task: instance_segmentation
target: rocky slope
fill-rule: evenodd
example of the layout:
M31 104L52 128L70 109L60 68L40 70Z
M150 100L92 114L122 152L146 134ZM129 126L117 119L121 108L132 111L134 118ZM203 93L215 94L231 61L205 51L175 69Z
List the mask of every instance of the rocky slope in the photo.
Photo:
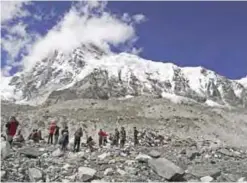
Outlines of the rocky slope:
M141 96L127 99L122 98L105 100L85 99L70 100L48 106L27 106L8 103L2 103L1 114L1 131L5 132L4 124L12 114L19 120L25 140L33 128L41 129L44 139L47 140L48 132L47 128L52 119L56 119L59 126L68 125L70 136L69 152L61 153L56 146L47 145L45 141L38 144L28 141L24 144L15 143L13 149L1 163L1 182L30 181L34 182L41 181L59 182L90 181L94 182L105 181L125 182L168 181L216 181L220 182L229 181L246 181L247 175L247 113L246 109L236 109L214 108L199 104L175 104L165 99ZM128 140L124 149L105 147L101 149L97 148L94 153L90 153L87 147L82 146L81 151L77 153L72 153L74 132L80 126L97 141L97 133L100 127L109 133L113 132L116 127L120 128L122 126L126 127ZM133 125L141 132L139 137L141 144L138 148L133 148ZM155 157L149 158L152 150L157 150L160 158ZM84 133L82 142L85 142L86 133ZM138 155L145 154L144 158ZM1 148L4 144L2 139ZM159 166L163 168L158 170Z
M30 71L17 74L11 78L4 78L1 84L1 93L2 99L18 103L36 105L54 103L61 101L82 98L107 99L117 97L148 95L159 97L166 97L171 94L177 96L185 97L197 102L206 103L214 103L218 105L241 107L247 107L247 90L242 83L228 79L202 67L186 67L182 68L170 63L155 62L143 59L137 56L125 53L115 54L106 52L93 45L84 45L76 49L69 55L65 55L57 50L47 58L37 62Z

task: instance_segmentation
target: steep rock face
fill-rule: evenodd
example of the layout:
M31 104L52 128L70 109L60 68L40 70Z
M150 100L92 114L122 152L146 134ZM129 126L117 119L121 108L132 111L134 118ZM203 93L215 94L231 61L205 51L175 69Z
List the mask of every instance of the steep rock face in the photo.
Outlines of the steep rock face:
M198 102L205 102L209 100L216 102L222 105L228 105L240 107L245 107L247 102L247 90L240 82L231 80L219 75L214 72L201 67L187 67L181 68L171 63L154 62L149 60L145 60L137 56L125 53L117 54L107 53L93 45L84 45L74 50L71 54L67 55L57 51L45 59L37 62L31 71L16 74L4 88L2 95L5 99L14 101L18 103L27 103L36 105L64 100L70 100L78 98L85 98L108 99L112 97L124 97L130 95L134 96L145 95L149 95L161 97L165 93L169 93L193 99Z

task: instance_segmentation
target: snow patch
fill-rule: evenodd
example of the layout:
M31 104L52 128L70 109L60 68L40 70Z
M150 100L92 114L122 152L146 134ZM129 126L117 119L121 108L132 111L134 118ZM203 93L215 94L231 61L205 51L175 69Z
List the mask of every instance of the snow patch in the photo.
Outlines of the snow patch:
M225 106L218 104L218 103L211 100L208 100L204 103L207 104L209 106L213 107L217 107L224 108Z
M165 92L162 92L161 96L163 97L161 98L165 98L169 100L174 103L178 104L187 103L195 103L197 102L193 100L182 96L180 96L173 94Z

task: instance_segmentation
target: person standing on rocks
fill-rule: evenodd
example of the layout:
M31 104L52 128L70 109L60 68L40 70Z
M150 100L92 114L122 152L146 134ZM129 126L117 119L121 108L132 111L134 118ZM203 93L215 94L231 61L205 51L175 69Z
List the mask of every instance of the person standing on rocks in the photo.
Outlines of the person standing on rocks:
M25 140L21 132L21 130L19 130L17 134L16 141L21 143L25 141Z
M107 135L101 128L99 132L98 131L99 139L99 146L101 147L104 142L104 146L106 141L105 140L107 136Z
M83 136L83 132L81 127L75 132L74 143L74 152L77 151L75 152L79 152L80 147L81 137Z
M7 139L10 144L11 145L13 141L13 137L15 136L17 129L19 125L19 123L13 115L12 117L11 117L9 122L7 122L6 127L6 131Z
M59 136L59 132L60 128L57 124L55 130L54 134L55 138L55 144L59 143L58 142Z
M62 146L62 150L64 150L64 152L67 148L67 146L69 142L69 135L68 126L65 126L65 130L64 128L61 133L62 133L62 140L61 144Z
M50 127L49 126L49 131L48 144L50 143L53 144L53 137L55 130L56 126L56 122L54 121L52 121Z
M121 135L120 139L121 137L120 142L120 147L123 148L125 144L126 140L126 132L124 127L121 127L121 130L120 135Z
M90 152L93 152L94 148L93 147L95 143L93 140L93 139L90 135L87 139L87 144L90 150Z
M113 144L117 146L119 145L120 134L117 128L115 129L114 142Z
M40 129L39 128L38 133L39 140L44 140L42 137L42 133Z
M134 129L134 144L135 146L139 144L138 139L138 133L139 133L136 128L135 126Z

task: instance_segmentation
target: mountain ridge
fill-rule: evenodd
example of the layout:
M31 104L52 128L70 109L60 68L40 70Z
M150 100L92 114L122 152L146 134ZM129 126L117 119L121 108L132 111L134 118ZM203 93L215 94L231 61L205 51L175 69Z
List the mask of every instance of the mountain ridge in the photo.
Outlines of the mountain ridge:
M243 107L247 107L247 87L243 84L242 80L237 81L228 79L219 75L215 72L201 67L180 67L172 63L159 62L143 59L138 56L127 53L122 53L116 54L102 50L94 45L84 45L74 50L70 54L65 55L57 50L50 56L36 63L30 71L19 73L1 82L2 87L1 92L1 98L12 102L35 105L40 105L45 103L50 100L54 101L81 98L87 98L108 99L112 97L121 97L132 96L149 95L161 97L166 93L191 99L204 104L208 100L213 101L220 105Z

